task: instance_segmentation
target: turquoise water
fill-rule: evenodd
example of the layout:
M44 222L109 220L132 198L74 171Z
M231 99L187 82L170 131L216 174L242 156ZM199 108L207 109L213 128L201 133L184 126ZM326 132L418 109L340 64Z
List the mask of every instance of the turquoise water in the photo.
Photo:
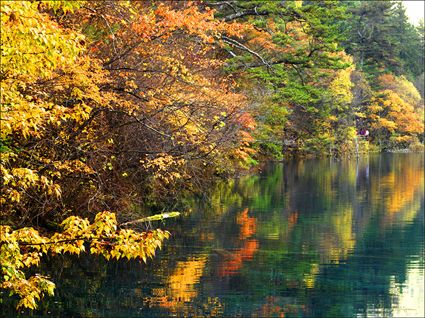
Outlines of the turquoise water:
M349 161L310 160L268 165L257 175L243 178L220 184L213 191L202 198L188 202L192 209L179 218L162 224L173 234L154 260L145 264L134 261L107 262L101 258L88 256L51 258L42 266L43 273L50 275L57 285L55 297L46 298L34 316L71 317L208 317L212 316L241 317L424 317L424 154L391 154L371 156ZM6 312L13 316L12 308L5 304Z

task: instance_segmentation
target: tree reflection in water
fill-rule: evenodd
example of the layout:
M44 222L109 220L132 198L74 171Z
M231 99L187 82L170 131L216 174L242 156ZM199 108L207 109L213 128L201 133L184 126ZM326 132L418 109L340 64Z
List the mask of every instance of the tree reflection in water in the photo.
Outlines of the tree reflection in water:
M169 220L166 225L174 235L155 259L147 265L134 262L119 262L107 263L97 259L81 257L79 261L46 263L43 269L59 283L56 297L46 300L38 313L92 317L141 316L167 317L171 315L182 316L323 317L352 317L370 315L388 316L407 312L419 315L414 308L398 309L411 282L424 271L424 179L423 154L394 154L372 156L349 161L309 160L269 165L261 174L220 184L209 195L209 200L188 200L193 212L177 220ZM410 306L405 300L403 306Z

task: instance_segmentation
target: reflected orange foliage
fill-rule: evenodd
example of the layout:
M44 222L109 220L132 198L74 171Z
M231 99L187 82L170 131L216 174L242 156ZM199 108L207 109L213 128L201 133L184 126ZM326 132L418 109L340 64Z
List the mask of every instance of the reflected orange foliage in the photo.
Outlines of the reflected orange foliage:
M257 312L253 313L252 317L275 317L284 318L285 316L285 312L284 308L276 304L277 300L277 297L272 296L268 296L266 300L268 302L261 306L261 307Z
M288 230L293 228L296 224L298 220L298 213L299 212L295 211L291 213L288 218Z
M256 231L256 219L248 216L248 208L247 208L241 212L237 217L237 224L241 225L240 229L240 233L239 237L242 241L243 240L252 236Z
M251 240L245 241L242 249L238 249L230 256L230 259L226 260L219 266L219 270L218 275L221 277L230 276L236 274L242 267L244 261L248 260L252 260L253 256L258 249L259 245L258 241L254 239L249 239Z
M256 233L256 218L248 216L248 207L241 212L238 215L236 220L240 227L239 240L245 240L241 249L237 249L230 254L223 262L219 267L219 271L218 275L221 277L233 275L237 273L242 267L244 261L252 260L253 256L259 247L259 242L255 239L247 239Z
M385 204L386 210L391 214L397 213L402 211L403 207L407 205L413 201L416 195L420 191L422 191L424 171L423 169L418 170L407 167L404 172L404 174L397 174L393 171L381 179L381 184L385 187L390 188L393 194L385 199Z
M168 308L174 311L179 308L183 307L185 303L192 301L197 295L197 291L194 286L199 282L206 264L207 257L203 256L178 262L174 271L168 278L167 288L160 288L154 289L154 293L155 297L149 299L149 303L157 304L161 307Z
M259 309L252 313L252 317L275 317L284 318L289 314L292 318L292 316L298 316L300 311L305 313L305 305L298 305L288 304L282 297L276 296L266 296L266 303L262 305Z

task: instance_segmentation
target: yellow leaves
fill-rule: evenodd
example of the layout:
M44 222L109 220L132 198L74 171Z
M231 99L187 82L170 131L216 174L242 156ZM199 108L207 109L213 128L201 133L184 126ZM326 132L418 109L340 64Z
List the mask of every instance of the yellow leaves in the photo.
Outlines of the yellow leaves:
M17 309L22 308L37 309L37 303L42 297L45 292L49 295L53 295L55 285L51 282L46 277L38 275L33 275L29 280L23 279L19 279L14 282L14 288L13 292L21 298L17 305Z
M81 36L71 31L63 32L61 28L45 14L38 11L38 2L20 1L1 1L2 23L1 41L2 45L2 67L11 81L24 75L35 78L40 76L45 77L50 77L54 69L61 65L73 62L80 49L79 41L81 40ZM59 7L60 3L55 4Z
M3 198L12 202L19 202L21 199L21 195L22 191L33 187L37 187L45 189L47 193L56 195L58 198L60 195L60 189L59 185L55 184L50 180L44 176L40 176L37 172L31 169L25 168L13 168L9 170L2 164L0 164L1 170L4 176L3 183L5 187L5 191L3 192L7 195Z
M195 77L191 74L190 70L186 67L182 58L183 57L161 56L156 57L156 63L161 62L161 69L165 72L170 76L174 77L178 77L180 78L189 84L195 84ZM149 93L152 94L152 92Z
M395 131L396 127L397 129L397 124L394 122L385 118L379 118L376 125L371 125L375 128L382 128L380 127L387 129L391 132Z
M22 268L39 265L40 257L46 253L67 253L79 255L81 252L85 252L85 243L90 241L90 253L102 255L107 259L113 258L118 260L122 258L133 259L140 259L146 262L155 255L155 250L162 247L163 240L168 239L171 233L158 229L145 232L137 232L131 229L117 229L117 222L115 214L107 211L103 211L97 214L92 225L88 220L75 216L68 217L61 224L63 231L54 234L50 237L42 237L34 228L24 228L13 231L9 226L0 226L0 254L1 276L4 281L0 283L0 288L9 289L12 294L16 294L20 299L17 307L35 309L38 301L42 298L44 294L53 295L55 285L46 277L35 275L26 280ZM163 218L178 215L178 213L171 213ZM151 216L151 220L156 220L160 216Z
M294 3L295 7L299 8L300 7L302 6L303 2L303 0L295 0Z
M23 262L24 267L29 267L33 265L37 266L38 265L39 265L41 253L37 252L31 252L33 253L28 253L23 255L22 264Z
M136 83L132 80L128 81L126 81L125 84L127 87L133 89L137 89L138 87Z
M89 174L94 173L94 170L89 166L85 163L80 160L64 160L60 161L51 161L50 164L54 166L55 170L56 170L62 173L72 173L72 172L76 173Z
M44 176L40 176L35 170L26 168L17 168L7 169L4 164L0 163L1 170L4 177L3 182L4 190L1 197L3 204L9 201L19 203L20 202L25 191L31 188L36 188L41 190L48 194L58 198L61 196L61 187L57 184L53 183L53 181Z
M212 10L199 11L197 3L169 3L152 6L135 1L128 4L129 12L139 16L122 22L128 11L120 11L119 18L105 15L107 20L117 22L120 28L108 43L90 43L90 55L81 56L86 40L79 32L63 27L81 28L77 15L65 15L60 26L52 17L52 11L44 14L46 8L70 12L75 7L66 1L57 2L1 1L2 16L1 47L5 78L1 85L2 101L2 128L0 140L10 141L8 151L2 155L0 167L4 182L1 203L6 205L11 216L17 210L30 220L35 214L53 212L56 216L62 211L72 208L72 192L78 193L76 206L82 206L89 201L90 207L109 202L111 195L100 187L106 175L111 177L104 188L115 182L114 177L136 176L125 158L126 147L133 143L132 129L137 125L141 139L152 137L152 153L157 155L143 157L142 163L153 186L187 182L192 167L180 153L189 148L191 158L204 162L215 160L225 169L230 157L235 158L233 150L241 148L243 154L250 153L249 144L253 139L248 133L239 135L239 128L249 130L255 128L255 122L247 114L238 118L247 102L243 95L234 93L235 81L229 77L221 80L223 60L210 52L215 48L211 44L223 33L237 38L244 30L237 23L227 24L214 19ZM68 253L77 255L87 249L108 259L137 258L146 262L169 236L168 232L157 230L141 233L119 228L115 214L105 211L96 215L93 222L75 216L62 221L62 231L45 237L27 230L18 232L22 235L11 237L9 253L16 262L12 264L10 277L26 277L13 271L38 264L40 253ZM42 287L33 295L20 304L33 309L37 294L43 293ZM134 46L133 49L103 69L114 55ZM126 126L128 117L124 113L141 122ZM125 156L118 155L115 161L110 152L119 153L121 146ZM57 200L61 194L64 190L63 202ZM96 2L85 4L98 8ZM159 143L158 134L165 139ZM126 70L134 66L135 72ZM93 59L97 53L100 60ZM121 1L117 6L125 6ZM119 135L123 130L127 135Z
M18 308L23 307L32 309L36 309L36 301L40 300L43 292L53 293L54 283L48 282L45 277L36 275L27 280L20 268L39 264L41 253L34 251L23 253L20 248L20 244L24 244L29 242L40 243L44 241L37 231L31 228L25 228L15 231L11 231L11 228L7 226L0 226L0 261L2 278L5 280L0 283L0 288L10 289L12 293L17 295L21 298L17 306Z
M142 164L145 169L149 169L153 174L155 179L161 180L167 184L183 177L184 173L182 169L186 163L186 160L183 158L176 158L172 156L165 153L162 153L152 158L147 158L141 161Z
M378 113L382 111L383 111L384 108L380 106L378 105L380 104L373 104L369 106L368 110L373 113Z
M98 88L93 85L93 78L101 79L101 72L94 72L91 76L84 75L88 69L98 71L95 62L77 56L83 51L80 42L83 38L80 34L61 27L46 14L41 12L46 7L67 12L79 6L78 2L62 1L40 3L27 1L1 1L2 30L1 35L2 69L3 78L0 85L2 109L0 139L10 142L12 146L2 153L2 161L0 165L7 186L2 194L1 203L10 205L24 201L23 196L28 199L25 193L29 188L36 188L46 195L58 198L62 194L59 185L53 183L50 177L39 174L40 163L34 165L31 159L41 157L38 148L28 149L24 146L31 137L33 144L41 144L53 127L64 126L64 122L70 125L81 124L89 118L92 108L81 100L102 101ZM68 95L61 100L73 100L72 107L59 105L52 101L59 93ZM75 172L92 173L88 167L78 167ZM59 80L53 82L53 77L58 70L62 72ZM51 81L47 88L39 83L46 80ZM14 150L16 158L11 159ZM69 74L75 71L73 77ZM66 138L60 133L59 137Z
M39 172L33 169L25 168L6 168L11 163L5 157L6 161L0 162L0 168L3 178L3 190L1 200L2 204L9 203L18 203L28 198L25 193L30 189L36 190L50 197L60 199L62 191L60 185L53 182L52 177L61 177L61 173L81 173L88 174L93 173L92 169L84 163L79 160L51 161L47 160L45 163L51 166L52 168L50 176L41 175Z
M16 190L11 190L9 194L9 198L11 202L19 202L21 197L20 193Z
M395 76L391 74L384 74L378 77L379 82L383 89L387 92L394 92L402 99L406 102L414 106L416 106L420 102L421 98L420 94L416 88L413 83L408 80L403 76Z
M327 119L331 122L337 122L338 120L339 119L335 116L333 115L329 115Z
M118 260L122 258L133 259L138 258L146 262L148 258L154 257L156 248L161 248L163 240L169 238L169 233L165 231L165 232L159 229L147 232L140 233L130 229L122 229L109 236L107 241L105 241L94 239L91 244L90 251L93 254L100 254L108 259L113 258Z
M103 212L98 213L95 218L94 222L92 226L92 231L97 234L96 235L100 236L105 235L105 236L109 236L114 232L116 231L117 227L117 222L115 214L107 211L103 211Z
M71 92L70 96L74 98L80 99L83 98L83 93L78 87L74 87Z
M329 86L330 91L333 98L333 102L337 104L337 105L346 106L350 104L353 98L353 93L352 95L351 88L353 87L353 83L351 81L351 74L354 69L353 66L345 69L339 70Z
M40 136L40 124L47 115L46 108L45 108L48 104L37 105L33 102L30 102L21 95L13 90L17 87L11 86L11 90L2 96L2 122L1 137L4 138L14 133L22 135L25 139L31 136ZM1 85L5 84L3 80Z
M380 77L381 84L388 88L379 92L379 96L373 99L371 104L368 109L369 113L369 118L372 123L372 128L377 129L385 129L391 133L408 134L415 134L423 132L423 120L418 112L416 112L414 106L408 102L397 92L400 88L397 83L398 79L391 75L387 74ZM402 142L403 139L392 139L398 142Z
M65 13L69 12L73 12L76 9L80 8L80 7L84 2L85 1L73 0L57 0L53 1L49 0L44 0L40 2L42 5L54 10L54 11L61 10Z

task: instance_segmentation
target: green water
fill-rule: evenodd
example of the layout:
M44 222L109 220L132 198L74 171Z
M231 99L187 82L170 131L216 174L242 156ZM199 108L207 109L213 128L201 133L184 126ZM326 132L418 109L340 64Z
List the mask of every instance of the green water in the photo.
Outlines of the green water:
M169 220L164 225L173 235L154 260L145 265L135 261L107 262L101 258L87 256L51 258L42 266L43 273L50 275L57 285L56 296L45 300L35 316L74 317L163 317L180 316L272 317L424 317L424 154L390 154L373 156L349 161L311 160L269 165L261 173L218 185L214 191L190 203L192 211L175 220ZM14 316L10 306L5 304L5 315Z

